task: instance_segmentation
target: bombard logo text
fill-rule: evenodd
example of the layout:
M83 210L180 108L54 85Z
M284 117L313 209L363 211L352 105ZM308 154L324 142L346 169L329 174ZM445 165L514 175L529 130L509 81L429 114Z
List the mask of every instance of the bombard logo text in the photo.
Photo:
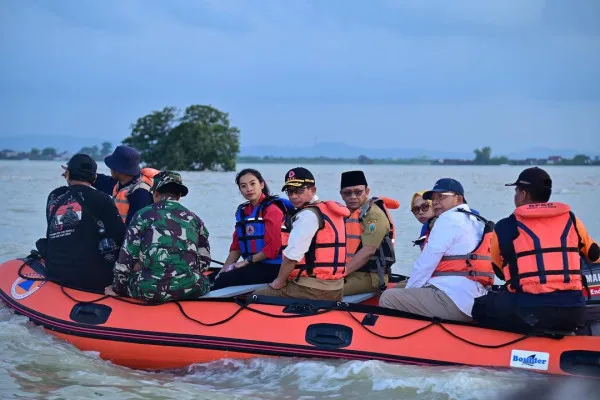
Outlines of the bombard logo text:
M513 355L513 362L519 362L521 363L529 366L544 365L547 363L547 360L540 359L536 357L536 354L533 354L527 357L520 357L516 355Z

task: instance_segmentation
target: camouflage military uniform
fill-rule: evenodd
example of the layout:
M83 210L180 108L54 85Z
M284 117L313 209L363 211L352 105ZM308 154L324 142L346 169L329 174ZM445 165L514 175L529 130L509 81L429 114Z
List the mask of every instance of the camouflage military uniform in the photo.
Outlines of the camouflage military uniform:
M132 220L126 234L125 241L114 269L113 289L118 294L141 299L147 302L163 302L173 300L198 298L210 290L210 283L202 273L210 265L210 248L208 240L208 232L200 218L177 201L166 199L141 209Z

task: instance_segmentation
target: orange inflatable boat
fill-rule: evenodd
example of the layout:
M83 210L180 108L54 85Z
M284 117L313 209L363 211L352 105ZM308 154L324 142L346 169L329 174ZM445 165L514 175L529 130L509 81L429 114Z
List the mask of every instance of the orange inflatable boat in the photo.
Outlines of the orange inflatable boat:
M0 265L0 298L11 308L58 337L70 342L82 350L99 352L102 358L127 367L143 369L169 369L224 358L247 358L259 356L290 356L338 359L377 360L399 363L517 368L552 374L590 376L600 376L600 340L598 323L594 324L592 316L586 329L576 334L558 333L525 334L492 330L470 324L424 318L375 306L376 298L360 302L363 298L347 298L342 302L295 300L256 296L251 294L237 296L233 298L207 297L191 301L174 302L158 305L143 305L129 299L113 298L66 288L44 280L44 265L38 261L26 263L21 260L11 260ZM591 313L596 312L596 306L589 306Z

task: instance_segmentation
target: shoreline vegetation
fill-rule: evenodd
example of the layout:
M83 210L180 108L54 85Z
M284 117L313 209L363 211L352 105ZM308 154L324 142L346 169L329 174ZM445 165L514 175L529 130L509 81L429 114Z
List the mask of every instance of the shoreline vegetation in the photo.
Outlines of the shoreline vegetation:
M564 158L560 156L551 156L544 158L510 159L503 157L491 157L491 148L486 147L474 150L475 158L470 160L464 159L434 159L423 157L403 159L397 158L370 158L364 155L356 158L314 157L287 157L265 156L238 156L236 162L250 164L288 164L292 163L309 165L313 164L344 164L367 165L492 165L559 165L600 166L600 161L599 157L592 158L584 154L577 155L572 158ZM34 148L28 152L19 152L8 149L0 150L0 160L67 160L74 154L67 152L59 152L54 148L49 147L44 149ZM89 155L97 161L101 161L112 152L113 147L110 142L105 142L100 146L91 146L82 148L78 153L84 153Z
M209 105L192 104L183 110L170 106L165 107L161 110L155 110L139 118L131 126L130 135L123 140L123 144L129 145L139 151L141 160L144 164L160 170L167 169L182 171L197 171L208 170L235 171L237 163L297 164L301 165L320 164L389 165L575 165L583 166L600 165L600 157L581 154L568 158L557 155L549 155L545 158L510 159L504 156L492 156L492 149L488 146L473 151L474 155L472 159L433 158L426 155L410 158L372 158L366 155L347 157L329 157L325 156L305 157L285 157L269 155L261 156L240 156L240 129L230 125L229 114ZM8 149L0 150L0 160L68 160L73 154L65 151L61 152L52 147L41 148L32 148L29 152L15 151ZM97 161L101 161L114 150L112 143L105 141L99 146L84 147L77 152L87 154Z

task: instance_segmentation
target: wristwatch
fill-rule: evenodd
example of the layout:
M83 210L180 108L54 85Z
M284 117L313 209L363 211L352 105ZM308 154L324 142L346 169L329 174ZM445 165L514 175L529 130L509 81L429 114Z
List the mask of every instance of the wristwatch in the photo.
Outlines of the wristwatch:
M246 260L248 263L249 264L253 264L253 255L251 255L247 257Z

